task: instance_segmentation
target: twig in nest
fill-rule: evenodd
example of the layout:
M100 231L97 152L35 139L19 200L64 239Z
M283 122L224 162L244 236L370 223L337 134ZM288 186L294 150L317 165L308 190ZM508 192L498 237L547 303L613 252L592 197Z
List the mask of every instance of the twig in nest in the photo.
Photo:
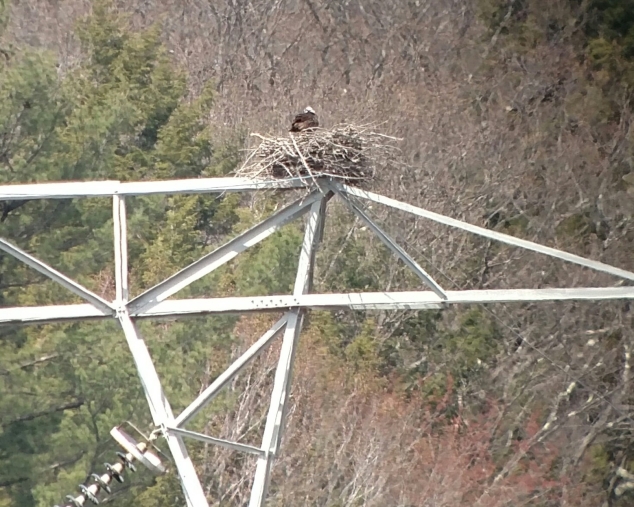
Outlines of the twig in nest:
M358 186L375 178L378 170L388 170L394 166L397 150L395 144L399 139L372 131L370 126L339 125L331 129L314 129L283 137L267 137L257 133L251 135L260 139L259 145L250 150L244 164L235 172L237 176L259 179L317 178L326 176L349 184Z

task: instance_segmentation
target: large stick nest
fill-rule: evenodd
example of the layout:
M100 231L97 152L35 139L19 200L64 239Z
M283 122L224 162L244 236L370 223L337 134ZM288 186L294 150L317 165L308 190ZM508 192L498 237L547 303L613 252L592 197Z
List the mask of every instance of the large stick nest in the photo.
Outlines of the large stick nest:
M398 139L373 131L371 126L338 125L330 129L317 128L296 133L290 133L285 137L267 137L260 134L250 134L260 140L260 144L248 150L248 155L244 163L236 172L237 176L258 179L277 179L330 177L348 184L359 186L375 178L378 170L393 164L397 150L395 143Z

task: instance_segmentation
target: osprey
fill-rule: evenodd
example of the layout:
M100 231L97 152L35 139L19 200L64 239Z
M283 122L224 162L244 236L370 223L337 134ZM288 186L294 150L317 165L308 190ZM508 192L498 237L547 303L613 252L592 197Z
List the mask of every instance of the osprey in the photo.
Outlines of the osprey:
M296 115L294 119L291 127L290 132L298 132L314 128L319 126L318 118L314 110L310 106L305 108L303 112Z

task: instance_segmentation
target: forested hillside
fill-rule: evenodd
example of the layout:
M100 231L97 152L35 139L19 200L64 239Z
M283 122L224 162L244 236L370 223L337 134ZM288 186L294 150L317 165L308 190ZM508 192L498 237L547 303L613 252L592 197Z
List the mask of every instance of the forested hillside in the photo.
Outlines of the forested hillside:
M326 127L342 122L379 123L381 131L402 139L397 169L380 172L371 190L478 225L634 271L634 132L631 127L634 77L634 7L629 0L359 0L103 1L0 0L0 184L68 180L153 180L230 175L239 165L254 133L285 135L293 115L311 104ZM631 304L617 301L470 306L422 312L316 312L309 314L298 353L287 432L274 471L268 506L379 507L627 506L634 504L634 485L617 472L634 474L632 356L634 333ZM116 446L107 432L127 420L150 431L149 413L125 340L114 322L0 328L0 507L54 506L111 458ZM128 199L131 292L136 295L270 214L295 193L277 192L258 195L151 196ZM364 208L446 289L477 289L616 286L624 281L459 232L395 211L364 204ZM108 299L114 298L111 201L107 199L0 202L0 235ZM140 323L175 412L183 408L278 318L268 314ZM333 198L317 263L315 291L335 292L418 290L420 282ZM303 225L289 225L178 296L288 294L292 287ZM193 422L192 429L259 446L279 344L272 346ZM246 505L255 459L215 447L194 444L189 447L212 507ZM0 307L75 302L71 294L4 254L0 254ZM108 504L159 507L183 504L177 479L140 472L116 488Z

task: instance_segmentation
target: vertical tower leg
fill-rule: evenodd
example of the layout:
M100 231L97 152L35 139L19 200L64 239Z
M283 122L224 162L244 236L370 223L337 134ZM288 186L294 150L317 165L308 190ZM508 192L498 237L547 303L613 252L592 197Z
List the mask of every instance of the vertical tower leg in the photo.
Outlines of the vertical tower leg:
M303 318L303 310L292 310L287 313L287 324L284 335L278 365L276 371L273 390L262 443L262 449L265 454L258 459L250 500L249 507L262 507L266 498L270 481L270 474L272 462L280 445L284 427L291 382L293 365ZM312 205L308 219L302 249L300 254L298 270L294 288L294 295L299 295L307 292L311 289L314 260L316 248L321 237L325 208L328 197L325 197Z
M116 292L118 311L118 318L124 333L134 360L155 426L172 425L174 418L170 405L163 392L158 375L152 361L149 351L136 326L130 317L125 306L128 297L127 268L127 241L125 204L123 199L118 196L114 196L113 201L116 283ZM181 437L167 433L166 438L176 466L188 507L209 507L201 484Z

